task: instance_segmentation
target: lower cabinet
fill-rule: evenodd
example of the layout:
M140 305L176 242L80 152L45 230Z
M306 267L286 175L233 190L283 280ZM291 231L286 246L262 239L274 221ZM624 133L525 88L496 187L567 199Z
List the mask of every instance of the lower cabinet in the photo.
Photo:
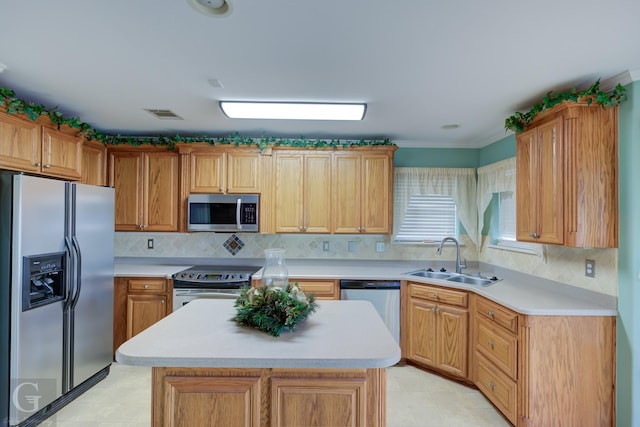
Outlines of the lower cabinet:
M294 426L322 426L345 427L360 426L381 427L385 425L386 393L386 372L385 368L365 369L304 369L248 368L244 369L228 368L158 368L153 368L152 389L152 414L154 426L175 425L202 426L206 425L225 426L271 426L275 427Z
M408 301L405 326L407 330L405 336L407 337L406 354L408 359L420 365L431 368L461 379L467 379L468 373L468 316L467 303L468 297L467 292L411 282L408 285Z
M114 352L124 342L172 312L172 290L171 281L163 278L119 277L115 279L114 302Z
M551 425L584 426L588 425L615 426L615 318L602 316L524 316L489 300L474 294L472 302L473 309L472 332L472 379L480 390L503 414L515 426L544 426Z
M332 300L340 300L340 289L338 280L331 280L327 279L323 280L319 279L300 279L290 278L289 283L297 283L299 288L307 294L314 294L316 299L321 300L325 299Z

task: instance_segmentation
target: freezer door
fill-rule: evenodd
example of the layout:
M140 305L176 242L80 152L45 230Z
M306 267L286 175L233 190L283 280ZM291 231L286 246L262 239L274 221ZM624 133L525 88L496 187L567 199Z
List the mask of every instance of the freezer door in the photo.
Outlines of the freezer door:
M64 251L65 213L65 182L20 175L16 175L13 179L13 223L12 227L13 245L11 252L12 273L11 278L11 355L10 359L11 391L10 417L12 421L23 420L61 395L63 381L62 376L63 354L63 305L62 301L25 311L22 310L23 256L29 256Z
M114 234L114 190L110 188L76 184L72 184L75 189L75 241L79 250L81 263L79 265L80 283L75 286L79 291L77 301L71 312L73 323L71 354L71 388L78 385L111 363L113 347Z

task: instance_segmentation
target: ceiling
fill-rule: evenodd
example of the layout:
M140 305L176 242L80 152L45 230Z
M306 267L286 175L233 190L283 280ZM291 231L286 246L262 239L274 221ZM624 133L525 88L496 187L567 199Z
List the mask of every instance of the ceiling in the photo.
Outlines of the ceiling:
M504 119L516 111L525 111L549 90L583 89L598 79L629 83L640 70L640 2L636 0L540 0L533 2L513 0L401 0L228 0L233 11L226 17L210 17L196 11L184 0L124 0L94 1L0 0L0 63L8 67L0 75L0 86L13 89L20 98L55 107L69 117L77 117L103 132L128 135L169 135L226 137L237 132L246 137L270 136L288 138L390 139L401 146L480 148L505 136ZM217 105L220 100L366 102L366 119L358 122L262 120L233 120L224 116ZM159 120L143 109L170 109L184 120ZM218 79L224 87L214 87L208 80ZM451 124L460 125L455 129L442 129Z

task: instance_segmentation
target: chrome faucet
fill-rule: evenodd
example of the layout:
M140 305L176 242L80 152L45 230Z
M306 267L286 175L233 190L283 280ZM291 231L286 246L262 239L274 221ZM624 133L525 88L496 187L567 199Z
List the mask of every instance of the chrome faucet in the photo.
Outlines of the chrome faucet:
M461 263L460 256L460 246L458 240L453 237L445 237L440 243L440 244L436 251L437 255L441 255L443 244L447 241L451 241L455 243L456 247L456 273L460 275L463 268L467 268L466 259Z

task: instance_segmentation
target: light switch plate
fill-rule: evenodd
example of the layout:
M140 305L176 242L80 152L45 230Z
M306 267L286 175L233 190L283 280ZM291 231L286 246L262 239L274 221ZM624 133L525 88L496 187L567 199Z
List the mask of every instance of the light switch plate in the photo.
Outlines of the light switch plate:
M384 252L385 250L385 243L383 242L376 242L376 252Z
M355 241L349 241L348 244L348 252L355 252Z
M323 241L323 251L328 251L330 250L330 246L329 241Z
M147 242L147 248L150 249L154 249L154 239L148 239Z

